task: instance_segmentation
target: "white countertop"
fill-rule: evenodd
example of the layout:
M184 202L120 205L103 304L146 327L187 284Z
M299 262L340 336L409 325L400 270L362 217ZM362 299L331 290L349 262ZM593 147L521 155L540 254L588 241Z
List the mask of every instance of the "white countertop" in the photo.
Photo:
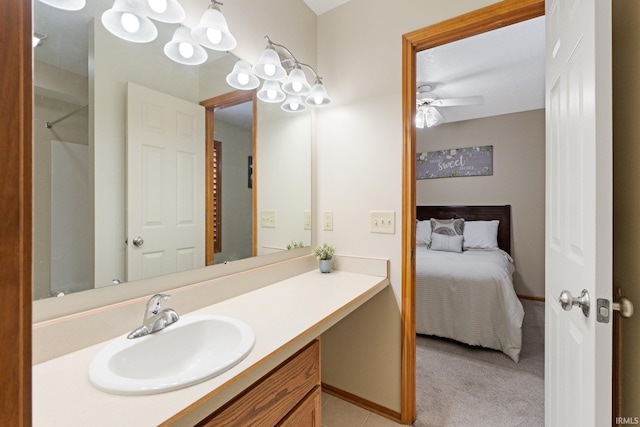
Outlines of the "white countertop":
M161 424L173 417L186 416L176 425L193 423L188 418L211 412L227 401L386 287L389 278L341 271L323 274L316 270L293 277L190 313L178 313L184 316L191 314L219 314L238 318L252 327L256 335L255 346L246 358L233 368L212 379L180 390L147 396L118 396L99 391L90 384L88 378L88 367L92 358L107 342L101 343L33 366L33 423L34 427L79 426L153 426Z

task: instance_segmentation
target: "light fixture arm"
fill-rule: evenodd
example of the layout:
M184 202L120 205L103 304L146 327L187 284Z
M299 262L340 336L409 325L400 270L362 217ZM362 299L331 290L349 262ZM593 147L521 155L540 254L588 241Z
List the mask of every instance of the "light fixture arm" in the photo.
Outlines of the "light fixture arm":
M316 71L311 65L304 63L300 62L290 50L285 46L274 42L268 37L270 36L264 36L268 44L266 48L272 48L274 45L284 50L285 52L290 58L285 58L280 61L283 62L289 62L293 60L294 64L292 68L299 68L300 66L304 66L311 70L316 80L316 83L322 83L322 77L320 77ZM216 1L218 0L211 0Z

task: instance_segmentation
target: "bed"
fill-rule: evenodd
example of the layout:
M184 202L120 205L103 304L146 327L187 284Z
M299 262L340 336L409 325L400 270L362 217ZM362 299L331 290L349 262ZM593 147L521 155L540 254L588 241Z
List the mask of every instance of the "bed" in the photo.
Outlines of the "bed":
M524 310L514 290L512 278L515 270L511 256L511 205L499 206L416 206L416 251L416 333L447 338L475 346L481 346L501 351L515 361L519 360L522 339L521 332ZM448 227L450 223L459 226L460 221L435 221L437 232L432 234L431 218L445 220L464 218L465 236L457 236L453 226L443 234L451 233L446 242L455 242L454 249L442 245L441 226ZM458 253L457 245L460 240L462 246L472 245ZM493 232L493 238L485 238ZM425 231L428 222L430 227Z

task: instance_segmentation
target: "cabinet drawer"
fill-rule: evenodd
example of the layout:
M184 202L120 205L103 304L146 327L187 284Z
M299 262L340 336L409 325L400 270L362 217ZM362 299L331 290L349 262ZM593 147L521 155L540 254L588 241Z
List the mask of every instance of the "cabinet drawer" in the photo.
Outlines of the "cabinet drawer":
M321 389L318 385L305 399L278 424L278 427L321 427Z
M199 426L236 426L240 427L253 426L275 426L306 397L310 391L320 384L319 342L316 340L301 350L275 369L255 383L242 393L199 424Z

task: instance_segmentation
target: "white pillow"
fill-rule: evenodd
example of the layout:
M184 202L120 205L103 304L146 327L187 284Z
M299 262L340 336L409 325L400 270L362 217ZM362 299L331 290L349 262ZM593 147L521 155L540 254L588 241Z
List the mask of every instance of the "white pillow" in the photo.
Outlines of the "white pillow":
M431 242L431 224L430 220L424 220L420 221L417 221L416 226L416 245L429 245Z
M455 235L455 236L432 233L431 239L431 243L430 250L452 252L456 252L461 253L463 250L463 235Z
M466 221L464 231L464 248L473 249L494 249L498 248L497 236L499 221L497 220L493 220L489 221Z

